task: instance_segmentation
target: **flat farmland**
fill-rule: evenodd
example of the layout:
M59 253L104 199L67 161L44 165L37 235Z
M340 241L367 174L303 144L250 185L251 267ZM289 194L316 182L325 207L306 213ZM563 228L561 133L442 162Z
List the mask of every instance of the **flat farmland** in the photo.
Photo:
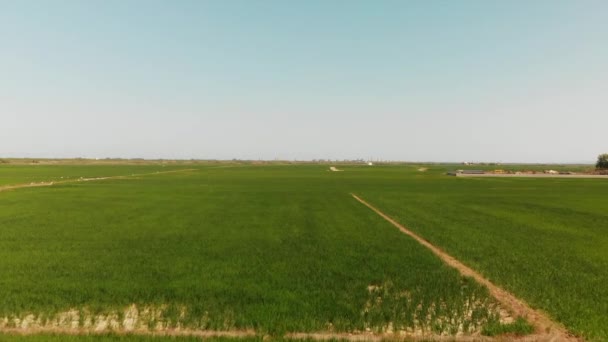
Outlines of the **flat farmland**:
M107 330L175 329L251 332L280 336L292 332L376 332L397 331L442 334L473 333L500 328L500 308L484 288L445 265L427 250L351 198L347 183L339 175L327 171L327 166L239 166L233 167L200 167L194 170L161 174L152 167L141 170L129 169L129 174L146 174L142 176L85 182L63 183L47 187L16 189L0 193L0 313L6 329L24 330L41 328ZM53 169L55 177L62 172Z
M549 313L554 319L563 323L574 333L592 340L608 340L608 238L608 181L604 179L567 179L459 178L442 176L448 167L436 166L423 173L411 167L409 171L396 168L376 169L376 180L360 189L359 194L409 228L473 268L480 271L488 278L532 305Z
M125 176L121 178L55 184L47 187L0 191L0 317L4 331L19 332L36 329L97 332L188 331L232 332L255 338L264 335L279 337L295 333L342 333L385 334L397 332L410 336L454 336L530 332L530 325L506 313L485 287L443 263L438 257L351 197L357 194L410 229L565 326L579 336L594 339L608 339L606 306L608 271L606 193L608 181L578 179L463 179L443 175L446 166L425 166L430 169L421 173L418 166L337 166L345 172L330 172L328 165L283 165L93 166L47 166L0 167L0 179L9 184L56 179ZM147 340L151 337L109 336L69 337L75 340ZM61 337L0 335L11 341L37 341Z

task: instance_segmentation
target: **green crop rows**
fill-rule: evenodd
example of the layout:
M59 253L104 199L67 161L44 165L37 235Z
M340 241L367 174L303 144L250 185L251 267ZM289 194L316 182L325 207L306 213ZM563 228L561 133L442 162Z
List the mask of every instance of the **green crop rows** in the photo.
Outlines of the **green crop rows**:
M532 305L545 311L576 334L592 339L608 340L608 246L608 180L587 179L461 178L443 176L444 167L422 173L413 169L408 173L389 168L377 172L374 185L361 190L360 194L382 210L422 236Z
M52 187L29 188L0 192L0 317L23 318L30 313L44 323L71 309L79 310L78 324L85 324L84 312L91 317L116 312L120 321L126 308L135 305L142 320L146 311L162 311L162 315L149 314L145 323L151 328L159 324L197 329L232 330L250 329L277 337L287 332L421 330L451 335L459 331L495 333L509 332L514 328L498 324L497 305L484 288L445 265L435 256L350 197L351 192L359 195L502 286L546 312L578 334L595 339L608 338L608 310L604 298L608 298L607 198L608 183L602 180L502 179L462 179L443 175L443 165L422 173L414 166L340 166L345 172L328 172L328 166L314 165L211 166L203 165L173 167L198 169L179 173L155 174L172 168L157 165L137 166L0 166L0 185L59 179L139 174L131 178L59 184ZM50 336L0 336L0 340L41 341ZM530 329L519 321L515 333ZM80 337L92 342L110 337Z

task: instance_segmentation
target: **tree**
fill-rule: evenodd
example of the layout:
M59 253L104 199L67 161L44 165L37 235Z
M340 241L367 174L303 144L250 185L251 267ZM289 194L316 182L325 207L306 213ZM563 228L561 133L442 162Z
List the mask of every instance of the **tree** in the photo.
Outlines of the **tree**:
M604 154L602 154L598 156L598 159L596 164L596 168L599 169L608 169L608 153Z

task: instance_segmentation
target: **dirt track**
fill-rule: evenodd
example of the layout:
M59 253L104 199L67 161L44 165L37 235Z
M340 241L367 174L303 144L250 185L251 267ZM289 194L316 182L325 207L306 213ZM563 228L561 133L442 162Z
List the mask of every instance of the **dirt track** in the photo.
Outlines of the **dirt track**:
M56 183L52 182L41 182L39 183L34 183L22 184L12 185L0 186L0 192L5 191L16 189L32 187L40 187L51 186Z
M492 296L496 298L501 304L515 316L520 316L526 318L530 323L534 325L536 332L534 335L526 337L526 340L539 341L577 341L581 340L572 335L561 325L553 321L545 314L532 308L527 304L510 293L497 286L484 277L480 274L438 248L411 231L356 195L351 194L355 199L369 208L403 232L411 237L430 250L447 264L457 269L462 275L474 278L478 283L482 284L488 288Z
M23 188L42 187L46 187L55 185L72 183L92 181L100 180L119 179L124 179L142 176L161 174L182 172L189 171L195 171L198 169L179 169L181 170L162 171L150 173L142 174L123 175L117 176L100 177L92 178L78 178L66 180L59 181L41 182L36 183L36 182L20 184L0 186L0 192L5 191Z

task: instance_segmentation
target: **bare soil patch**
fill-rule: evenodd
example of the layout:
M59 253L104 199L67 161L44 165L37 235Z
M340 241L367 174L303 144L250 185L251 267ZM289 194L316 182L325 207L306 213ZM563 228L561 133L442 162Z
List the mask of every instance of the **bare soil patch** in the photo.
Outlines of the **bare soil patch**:
M5 317L0 318L0 332L6 333L19 334L53 333L73 335L100 334L114 333L119 334L152 335L180 336L215 337L244 337L257 335L253 330L211 330L186 328L179 319L171 320L165 316L166 305L139 307L133 304L120 311L113 311L101 314L94 314L86 309L72 309L49 316L30 313L17 316Z
M101 314L94 314L86 309L73 309L50 316L28 313L23 315L0 318L0 333L18 335L52 334L73 335L104 335L108 334L125 335L198 337L203 338L226 337L230 338L267 337L251 329L239 329L229 328L225 330L213 330L202 328L185 327L179 319L172 321L163 315L167 306L149 306L139 307L133 304L120 311L113 311ZM477 334L467 335L458 334L457 336L433 334L427 331L418 330L414 331L394 331L380 332L364 331L346 332L342 333L329 331L321 332L299 332L287 333L282 337L298 340L335 340L358 341L404 340L411 341L508 341L514 339L509 337L488 337ZM563 341L560 338L556 339L554 335L542 334L516 338L519 341Z

